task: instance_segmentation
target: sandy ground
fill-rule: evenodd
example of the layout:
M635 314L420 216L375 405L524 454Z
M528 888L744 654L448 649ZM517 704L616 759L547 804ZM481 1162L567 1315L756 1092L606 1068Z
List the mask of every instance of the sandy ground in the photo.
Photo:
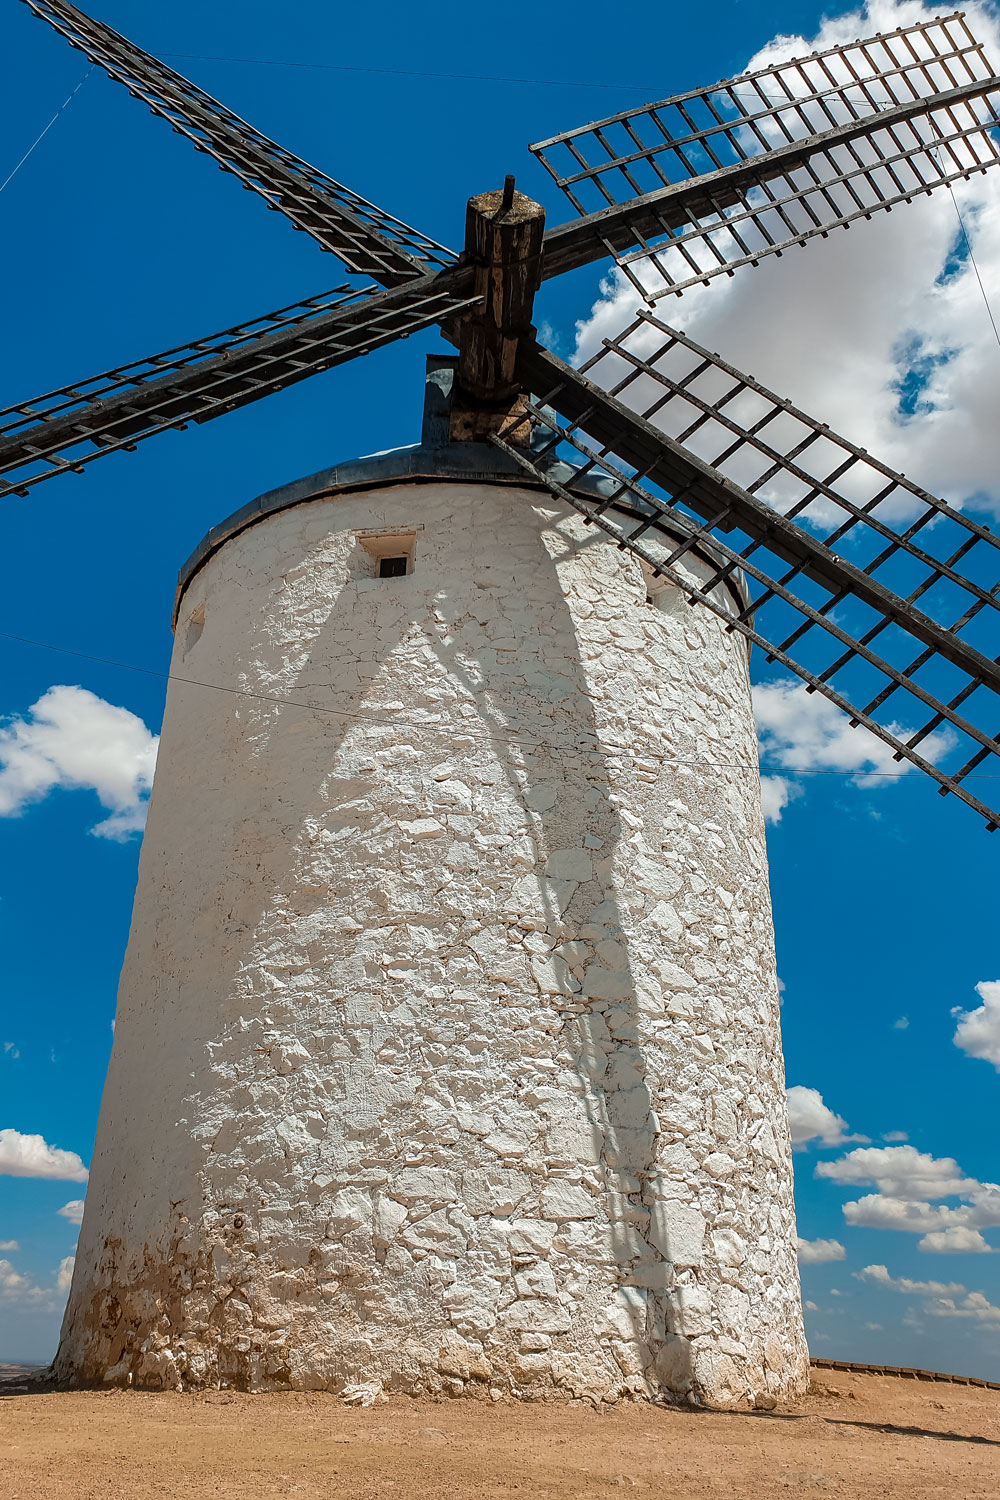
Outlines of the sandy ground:
M131 1392L0 1393L0 1498L6 1500L121 1500L161 1496L176 1500L341 1497L351 1500L398 1496L416 1500L476 1500L515 1493L559 1499L628 1495L694 1500L710 1497L847 1496L963 1500L1000 1495L1000 1392L817 1370L813 1393L795 1405L755 1413L694 1412L635 1404L599 1411L583 1406L396 1399L367 1410L351 1409L331 1395L147 1394Z

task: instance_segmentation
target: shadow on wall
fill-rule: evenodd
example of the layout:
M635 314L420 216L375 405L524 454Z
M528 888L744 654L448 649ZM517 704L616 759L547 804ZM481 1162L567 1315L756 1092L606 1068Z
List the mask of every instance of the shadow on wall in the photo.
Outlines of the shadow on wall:
M669 1214L647 1192L658 1140L624 917L615 889L623 832L594 711L615 684L587 682L577 632L556 573L597 548L618 571L633 566L596 535L581 541L555 529L559 513L504 487L505 561L476 564L473 523L466 557L453 557L455 536L437 539L453 581L418 534L414 577L344 579L344 558L322 543L273 586L274 611L256 617L242 652L254 689L331 708L329 715L267 703L241 703L228 780L239 785L243 818L212 829L214 865L246 876L217 939L229 972L228 1012L221 1017L215 994L189 1010L188 1053L231 1059L237 1072L252 1053L262 1087L252 1094L247 1075L225 1109L214 1095L193 1093L184 1104L213 1148L203 1160L204 1204L179 1207L223 1246L234 1286L253 1281L259 1261L336 1277L338 1299L322 1315L346 1325L339 1358L362 1373L376 1332L396 1337L383 1309L388 1277L412 1278L414 1314L432 1293L431 1252L463 1256L440 1209L440 1244L426 1239L435 1204L414 1229L377 1192L374 1230L348 1216L338 1242L318 1247L296 1229L304 1134L317 1157L307 1194L314 1208L339 1187L336 1161L324 1169L324 1141L337 1132L357 1159L395 1180L423 1155L479 1171L486 1192L504 1178L551 1176L542 1191L559 1248L605 1305L604 1347L613 1347L623 1381L638 1391L654 1357L658 1381L679 1392L691 1388L690 1344L672 1335L672 1259L692 1261L688 1242L702 1232L676 1203ZM222 1374L235 1383L255 1383L249 1324L258 1317L250 1290L230 1295L217 1319ZM551 1304L555 1335L570 1328L544 1270L545 1250L524 1232L508 1276L526 1302ZM182 623L188 652L212 640L212 598ZM481 818L462 775L486 787L500 824L476 842ZM540 1089L538 1079L572 1071L579 1118L566 1116L560 1089ZM478 1098L508 1116L455 1132L446 1115L474 1117ZM396 513L421 514L421 492L412 486L386 498ZM456 1062L456 1027L478 1047L478 1063ZM607 1214L603 1254L595 1250L594 1216ZM513 805L530 838L505 823L504 805ZM397 1093L387 1111L381 1081L391 1073ZM515 1215L532 1219L531 1195L521 1196ZM476 1316L453 1320L479 1338ZM550 556L535 534L540 525L559 557ZM336 1079L347 1079L352 1093L336 1097ZM408 1003L412 1029L400 1040ZM267 681L260 662L279 663Z

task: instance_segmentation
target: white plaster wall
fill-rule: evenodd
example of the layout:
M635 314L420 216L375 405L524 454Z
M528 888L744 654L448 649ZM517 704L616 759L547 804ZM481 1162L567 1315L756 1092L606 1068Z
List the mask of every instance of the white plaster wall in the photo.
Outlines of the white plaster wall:
M173 671L262 696L242 697L171 682L91 1183L57 1369L69 1380L339 1389L371 1380L390 1390L614 1397L671 1393L729 1404L801 1389L806 1376L765 847L744 642L669 587L650 605L638 566L600 534L532 490L439 482L316 500L270 517L227 543L195 577L182 602ZM415 569L405 579L373 580L353 531L372 527L416 531Z

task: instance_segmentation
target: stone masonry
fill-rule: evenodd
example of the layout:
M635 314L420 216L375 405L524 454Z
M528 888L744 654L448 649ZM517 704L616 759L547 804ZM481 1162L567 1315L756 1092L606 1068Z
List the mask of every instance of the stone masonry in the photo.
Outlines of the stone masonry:
M801 1390L806 1379L771 916L745 642L670 586L649 592L638 563L542 493L518 485L444 481L322 495L263 517L228 539L194 575L181 599L172 671L258 696L237 696L171 682L91 1184L56 1371L66 1380L163 1388L219 1386L578 1398L668 1397L735 1405ZM408 576L378 578L379 556L409 555Z

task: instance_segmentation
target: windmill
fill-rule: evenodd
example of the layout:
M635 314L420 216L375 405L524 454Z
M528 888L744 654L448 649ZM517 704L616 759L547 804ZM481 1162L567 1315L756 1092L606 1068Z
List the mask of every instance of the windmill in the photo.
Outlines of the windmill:
M557 228L513 184L471 198L459 256L276 145L156 59L62 0L26 0L32 11L371 286L350 285L5 410L0 435L0 482L8 496L163 431L205 421L423 328L439 326L458 354L430 360L422 444L327 471L262 497L210 533L181 573L174 672L239 688L246 706L215 718L172 682L88 1207L57 1367L67 1379L338 1388L364 1401L376 1390L551 1391L601 1398L670 1394L733 1403L800 1389L805 1377L769 908L746 660L753 644L996 828L1000 818L969 786L997 745L994 534L662 321L662 300L986 170L998 160L995 75L960 12L762 70L574 129L532 148L576 210ZM543 348L530 322L541 281L611 257L635 288L641 310L580 369Z

